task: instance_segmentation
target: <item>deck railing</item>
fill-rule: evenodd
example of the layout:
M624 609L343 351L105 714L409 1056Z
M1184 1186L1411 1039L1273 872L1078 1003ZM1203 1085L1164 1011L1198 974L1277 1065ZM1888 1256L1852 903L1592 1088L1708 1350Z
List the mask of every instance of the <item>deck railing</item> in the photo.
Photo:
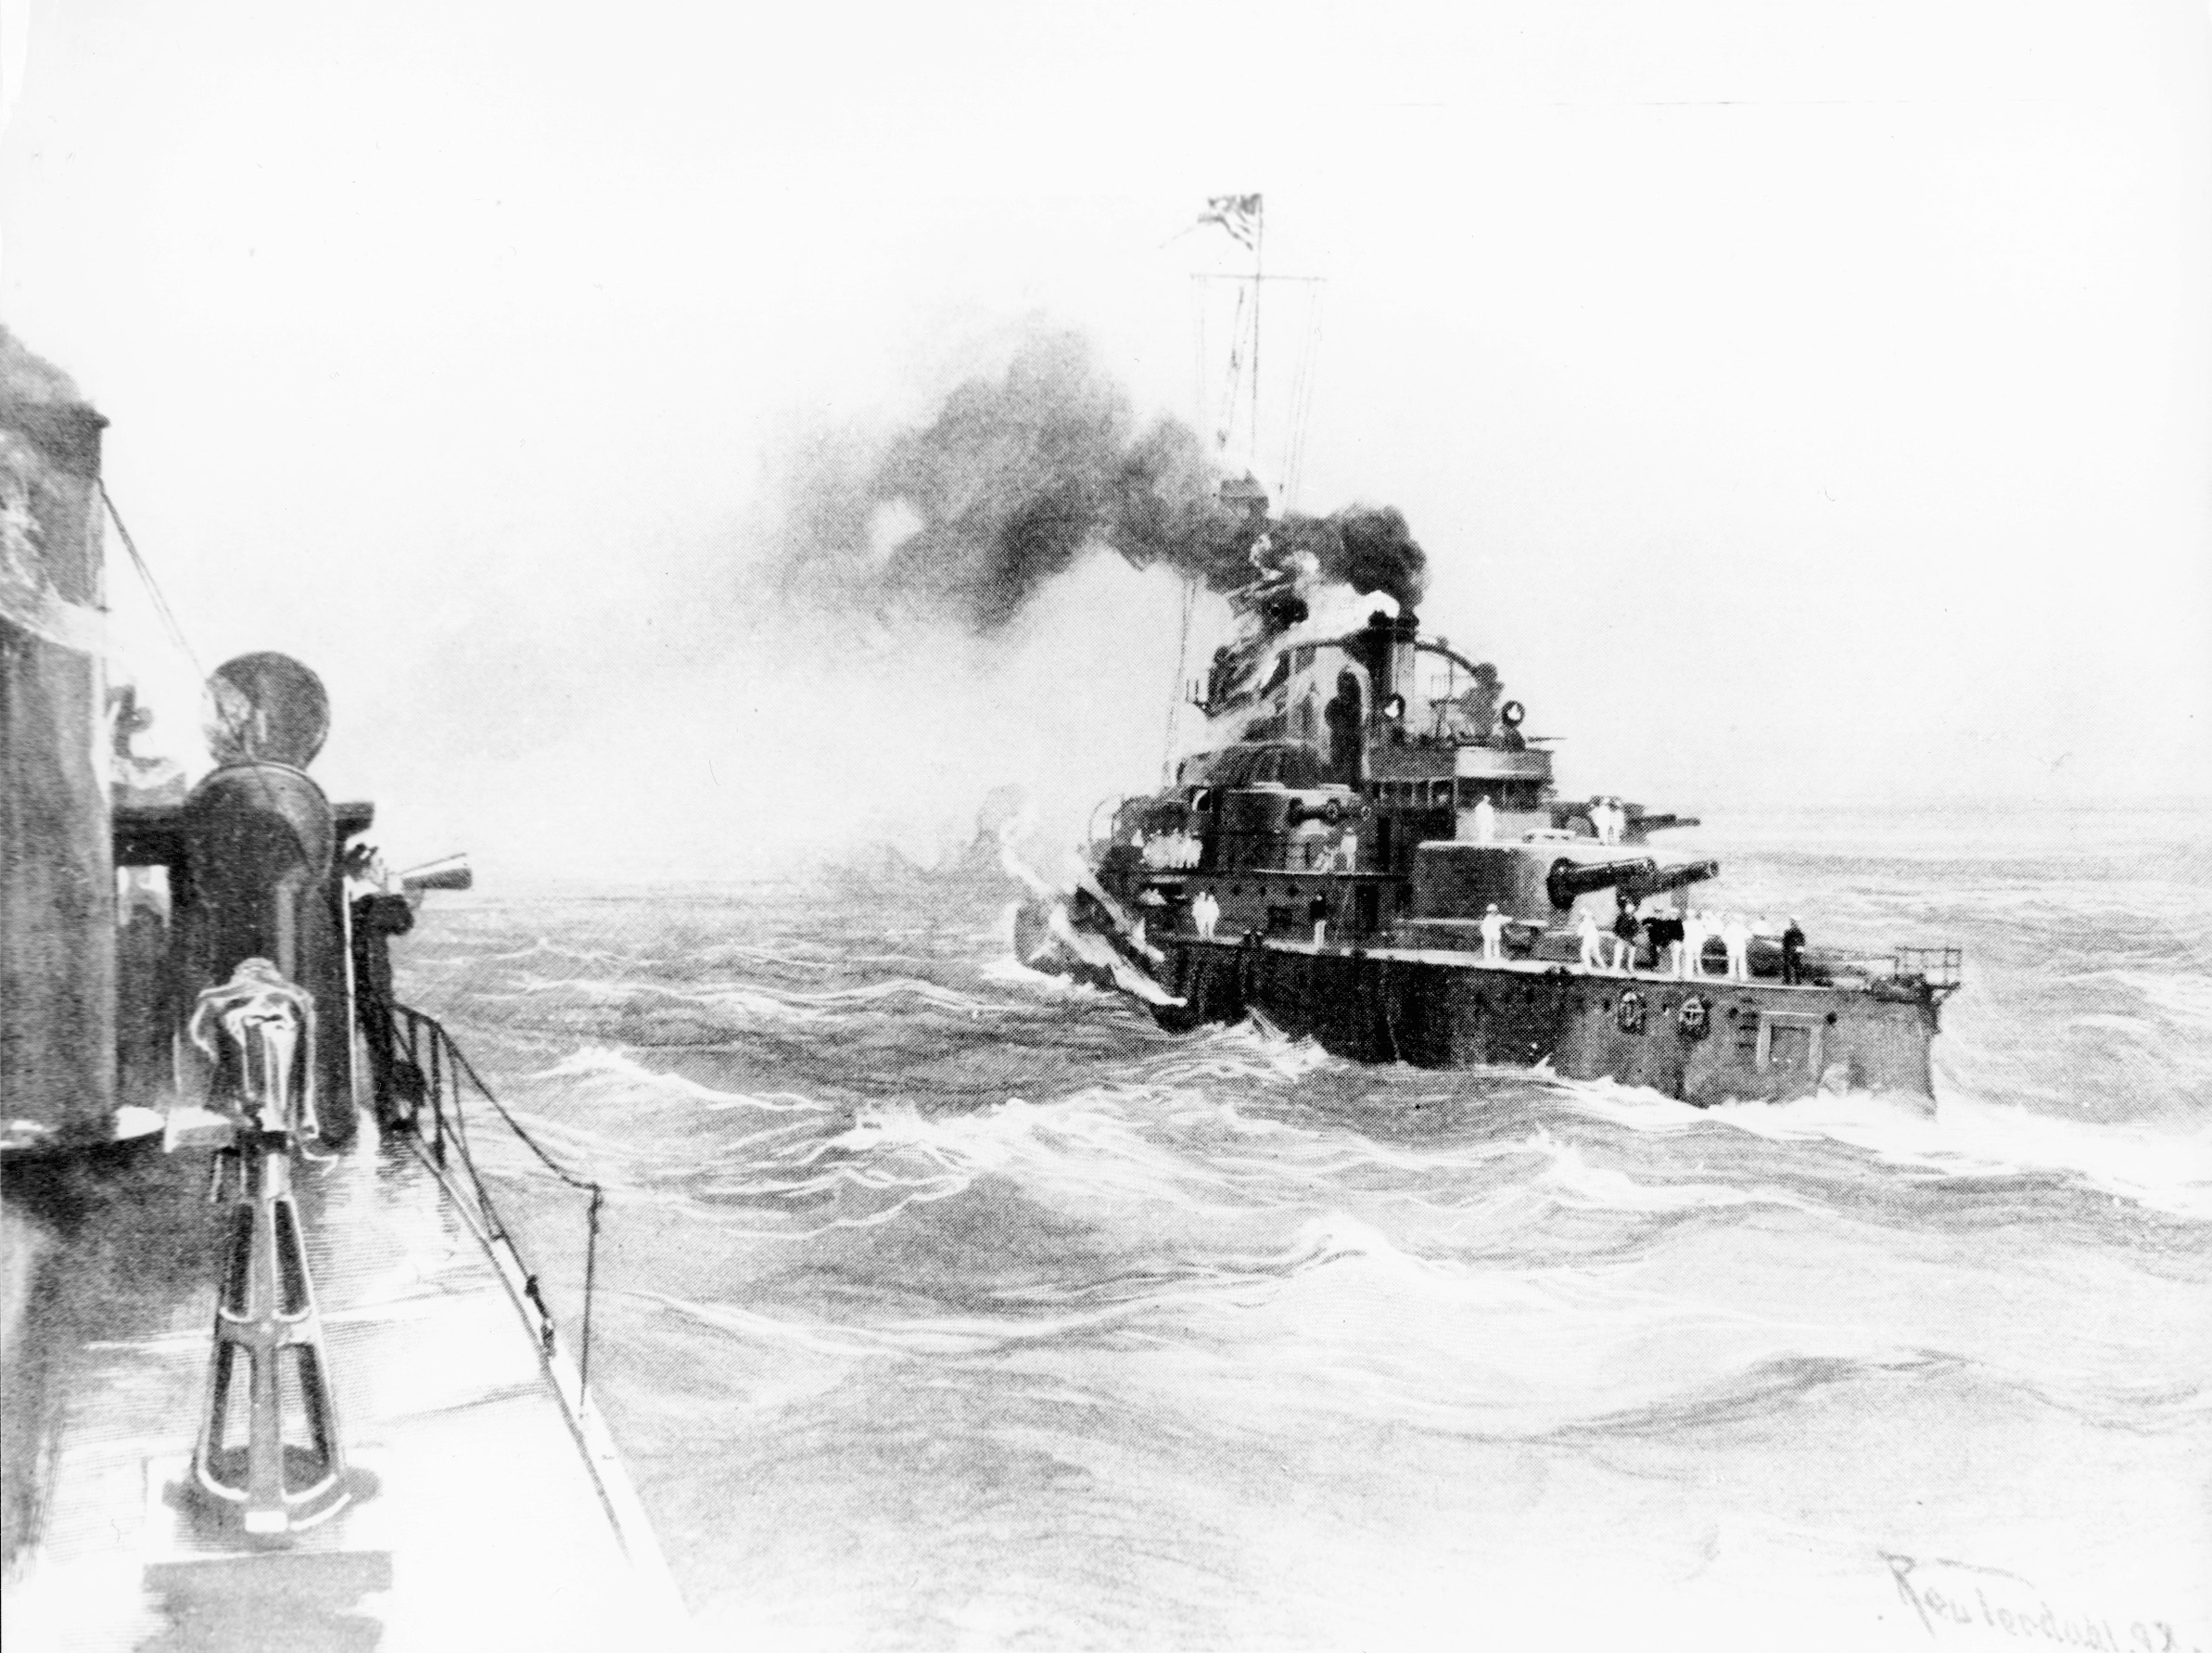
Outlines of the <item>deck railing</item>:
M507 1247L521 1270L523 1292L535 1315L541 1350L550 1357L557 1342L557 1327L536 1272L528 1266L498 1209L473 1150L468 1102L473 1092L479 1119L485 1106L557 1180L587 1196L582 1314L578 1347L578 1402L589 1393L597 1248L605 1191L601 1184L573 1173L553 1158L528 1132L485 1081L441 1023L426 1013L393 1000L363 1004L362 1027L368 1040L378 1118L388 1126L413 1131L441 1172L456 1170L489 1239Z
M1891 973L1898 977L1920 977L1932 988L1955 989L1962 982L1963 948L1957 946L1900 947L1894 949Z

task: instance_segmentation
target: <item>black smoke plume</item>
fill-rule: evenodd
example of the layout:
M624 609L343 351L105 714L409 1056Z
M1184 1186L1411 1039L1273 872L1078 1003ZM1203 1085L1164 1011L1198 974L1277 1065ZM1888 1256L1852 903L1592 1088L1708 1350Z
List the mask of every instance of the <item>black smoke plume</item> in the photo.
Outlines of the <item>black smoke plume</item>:
M1263 572L1252 553L1264 532L1270 541L1260 564L1284 569L1300 553L1311 556L1323 578L1415 604L1421 594L1425 559L1396 510L1356 508L1325 519L1292 515L1271 525L1219 502L1219 477L1194 432L1169 418L1140 427L1126 393L1097 370L1079 338L1061 335L1027 343L998 378L973 378L955 388L928 425L871 443L849 438L820 439L801 454L786 502L781 582L792 599L882 615L947 617L985 634L1007 626L1045 585L1097 548L1111 550L1137 567L1163 566L1223 592L1250 583ZM885 553L872 542L886 519L912 529Z

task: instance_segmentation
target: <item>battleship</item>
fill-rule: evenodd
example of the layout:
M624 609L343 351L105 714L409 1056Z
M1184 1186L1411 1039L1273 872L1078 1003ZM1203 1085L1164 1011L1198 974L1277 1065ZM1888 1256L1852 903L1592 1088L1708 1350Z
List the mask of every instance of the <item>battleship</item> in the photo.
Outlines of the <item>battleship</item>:
M1785 1100L1824 1088L1876 1089L1932 1100L1929 1052L1944 998L1959 985L1959 948L1902 947L1879 959L1801 946L1802 934L1752 935L1748 921L1673 906L1721 874L1717 859L1666 856L1659 834L1696 821L1608 798L1558 797L1549 753L1520 733L1524 708L1500 695L1495 670L1422 637L1414 614L1376 612L1350 631L1259 626L1220 662L1201 703L1212 740L1178 760L1169 786L1120 803L1088 844L1073 896L1028 906L1016 930L1020 951L1136 993L1173 1030L1257 1015L1279 1030L1354 1059L1440 1067L1542 1064L1566 1078L1608 1078L1701 1105L1730 1100ZM1432 659L1470 687L1422 693L1419 666Z
M678 1633L682 1608L591 1384L590 1303L601 1190L528 1139L439 1023L393 998L389 948L428 891L469 886L464 858L395 874L367 844L374 807L329 799L309 771L333 718L318 675L281 653L248 654L205 674L210 770L197 778L132 748L156 714L120 676L107 646L107 523L146 571L100 478L105 422L61 375L0 333L0 834L7 846L0 886L0 1256L5 1403L0 1408L0 1577L10 1647L258 1647L616 1645ZM485 1132L506 1127L575 1193L587 1238L580 1317L557 1318L477 1163Z
M1943 1003L1961 985L1961 948L1945 945L1900 945L1877 956L1810 947L1797 920L1758 922L1718 896L1719 859L1666 852L1666 834L1701 823L1615 796L1562 797L1548 739L1525 733L1526 706L1509 695L1498 669L1420 629L1427 560L1398 512L1360 508L1320 518L1274 511L1269 490L1249 469L1221 481L1212 515L1209 583L1227 600L1230 636L1176 696L1199 716L1179 744L1171 718L1169 767L1157 791L1100 807L1067 891L1029 876L1014 939L1023 960L1134 994L1171 1030L1250 1017L1352 1059L1446 1068L1504 1063L1642 1087L1698 1106L1864 1087L1934 1101L1929 1058ZM1241 406L1254 453L1262 448L1256 374L1261 273L1255 259L1229 376L1229 407L1210 423L1225 439ZM1256 253L1259 197L1215 200Z

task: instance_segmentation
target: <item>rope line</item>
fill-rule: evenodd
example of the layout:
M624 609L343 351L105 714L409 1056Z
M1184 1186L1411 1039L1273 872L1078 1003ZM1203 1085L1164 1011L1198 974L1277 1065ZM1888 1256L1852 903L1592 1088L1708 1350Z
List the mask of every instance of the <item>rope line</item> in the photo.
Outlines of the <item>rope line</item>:
M487 1083L445 1027L435 1017L380 996L391 1062L406 1061L420 1074L425 1054L430 1064L424 1093L430 1105L439 1140L439 1162L444 1163L442 1142L448 1128L483 1217L491 1236L506 1242L525 1269L524 1292L540 1314L542 1345L549 1354L553 1346L554 1318L540 1287L540 1276L524 1261L478 1168L467 1127L465 1100L469 1087L489 1104L516 1139L562 1184L588 1195L582 1312L578 1353L578 1393L588 1398L596 1287L596 1264L605 1191L602 1185L568 1170L532 1136ZM413 1117L403 1096L379 1095L380 1104ZM420 1035L428 1034L429 1051L421 1053Z
M194 668L197 676L204 680L207 675L190 643L110 496L103 477L96 482L102 502L112 521L170 638Z
M1162 783L1163 787L1171 782L1174 752L1188 660L1188 647L1197 592L1196 576L1187 576L1184 584L1181 602L1181 620L1177 661L1167 706L1162 770Z
M131 560L172 642L184 655L205 690L207 700L240 751L248 750L247 731L240 712L235 709L206 670L116 506L102 477L95 481L100 498L123 543ZM274 812L276 808L273 795L265 779L257 778L257 787Z

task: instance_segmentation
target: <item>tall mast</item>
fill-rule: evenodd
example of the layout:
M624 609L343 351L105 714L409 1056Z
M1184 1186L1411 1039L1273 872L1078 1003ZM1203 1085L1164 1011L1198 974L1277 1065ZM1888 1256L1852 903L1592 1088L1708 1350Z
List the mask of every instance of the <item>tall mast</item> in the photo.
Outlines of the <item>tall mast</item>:
M1262 461L1259 433L1260 387L1261 300L1264 289L1264 197L1254 196L1253 235L1254 266L1252 286L1252 401L1249 438L1252 464L1256 472Z

